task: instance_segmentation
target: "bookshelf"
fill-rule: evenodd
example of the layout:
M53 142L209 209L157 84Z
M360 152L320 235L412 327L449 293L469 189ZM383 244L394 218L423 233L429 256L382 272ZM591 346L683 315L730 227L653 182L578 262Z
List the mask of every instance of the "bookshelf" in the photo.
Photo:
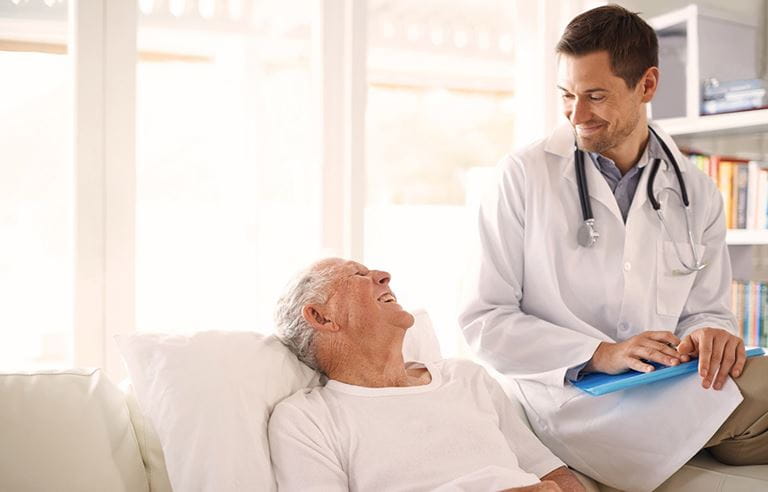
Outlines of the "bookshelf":
M730 229L727 231L726 240L727 244L733 246L756 245L768 245L768 230L756 230L734 229Z
M690 5L648 20L659 36L661 83L649 113L656 123L674 138L678 145L693 152L764 162L768 161L768 109L764 109L700 116L702 85L706 79L715 78L721 81L754 79L764 77L757 65L758 57L766 57L766 51L756 52L756 46L765 39L756 21L761 15L746 19L694 5ZM768 289L768 230L728 229L726 238L733 271L732 306L742 329L742 336L750 342L768 346L764 324L768 318L761 307L756 310L750 305L764 303Z
M768 133L768 109L757 110L701 116L670 118L656 120L666 132L675 137L708 137L715 136L719 138L734 135L757 134Z

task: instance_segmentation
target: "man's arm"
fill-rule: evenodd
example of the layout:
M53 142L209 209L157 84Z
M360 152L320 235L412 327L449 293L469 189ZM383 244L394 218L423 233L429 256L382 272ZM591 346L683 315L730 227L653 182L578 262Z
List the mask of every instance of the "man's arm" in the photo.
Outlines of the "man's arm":
M308 490L325 491L345 491L349 489L347 477L317 423L311 421L307 415L289 403L283 402L275 407L268 426L270 451L276 483L281 491L304 491Z

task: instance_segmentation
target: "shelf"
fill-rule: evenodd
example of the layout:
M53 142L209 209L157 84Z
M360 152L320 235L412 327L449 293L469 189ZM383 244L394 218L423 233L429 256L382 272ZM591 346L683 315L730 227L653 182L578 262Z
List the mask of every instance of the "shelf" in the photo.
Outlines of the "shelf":
M728 229L726 237L726 243L730 245L761 245L768 244L768 230L755 230L733 229Z
M731 113L702 116L691 118L684 117L680 118L673 118L654 120L666 132L673 136L691 136L716 134L720 135L733 134L750 134L762 132L768 132L768 109L761 109Z

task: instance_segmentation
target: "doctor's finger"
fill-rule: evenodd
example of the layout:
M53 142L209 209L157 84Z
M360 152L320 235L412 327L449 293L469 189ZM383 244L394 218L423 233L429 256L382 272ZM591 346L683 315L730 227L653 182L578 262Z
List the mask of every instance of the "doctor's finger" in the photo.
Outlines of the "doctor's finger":
M647 340L647 346L665 355L670 359L679 361L681 357L680 353L675 349L669 345L665 343L655 342L657 341Z
M742 339L738 337L735 337L737 342L736 353L736 360L730 374L734 377L739 377L743 373L744 367L746 363L746 353L744 343Z
M731 371L737 360L737 356L738 342L735 337L729 337L724 345L721 364L716 378L714 382L715 391L721 389L724 384L726 379Z
M632 357L627 357L626 364L628 368L636 371L645 373L654 371L654 368L652 365L644 363L640 359Z
M668 344L676 346L680 344L680 339L672 333L668 331L648 331L641 334L647 338L666 344Z
M666 355L659 348L649 345L636 346L631 350L629 351L629 355L637 359L641 359L666 365L673 365L677 359Z
M698 339L699 361L698 367L700 376L705 379L706 379L710 370L710 360L712 352L713 337L705 333Z
M722 365L725 346L728 338L716 335L712 339L712 349L709 360L709 367L706 375L703 379L702 385L705 389L711 387Z

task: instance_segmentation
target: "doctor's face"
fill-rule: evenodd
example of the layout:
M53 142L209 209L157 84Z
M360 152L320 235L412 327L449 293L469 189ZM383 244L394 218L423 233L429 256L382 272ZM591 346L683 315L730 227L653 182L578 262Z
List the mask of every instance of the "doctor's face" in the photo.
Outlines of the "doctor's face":
M634 88L628 88L624 80L612 73L608 51L601 51L579 56L558 55L558 84L563 104L563 111L574 129L578 144L582 150L604 154L619 145L636 132L643 131L646 120L643 116L645 109L644 103L650 101L653 94L644 89L647 72Z

